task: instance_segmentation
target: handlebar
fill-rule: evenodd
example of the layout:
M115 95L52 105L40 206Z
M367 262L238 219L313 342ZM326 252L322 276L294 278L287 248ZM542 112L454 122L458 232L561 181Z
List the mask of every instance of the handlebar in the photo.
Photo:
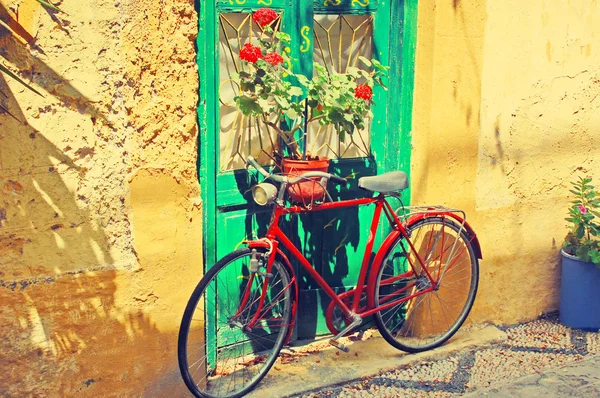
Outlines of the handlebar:
M347 179L333 175L328 173L317 171L312 171L304 173L300 176L293 178L288 177L269 173L257 162L253 156L248 156L246 167L250 165L263 175L265 179L270 179L276 182L294 184L307 178L312 177L320 177L325 178L339 184L347 184Z

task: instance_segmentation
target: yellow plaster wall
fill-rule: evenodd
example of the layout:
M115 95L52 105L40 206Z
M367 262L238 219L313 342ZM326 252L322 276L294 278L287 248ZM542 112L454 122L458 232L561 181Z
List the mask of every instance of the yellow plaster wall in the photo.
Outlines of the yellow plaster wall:
M1 74L0 88L10 95L2 101L21 122L0 114L0 364L0 385L8 396L91 396L184 394L176 366L176 334L183 307L201 271L201 231L197 179L195 173L197 131L195 122L198 80L193 42L198 22L191 0L62 1L60 5L68 14L55 14L42 9L36 0L2 0L2 11L12 14L33 41L31 46L3 31L0 42L11 62L46 97L40 98ZM413 203L442 203L464 208L479 235L484 253L480 290L472 321L507 323L536 317L540 312L557 308L558 247L563 236L567 183L577 172L590 172L598 177L599 145L600 14L595 1L420 0L413 136Z
M592 174L600 182L600 9L595 0L562 1L558 0L451 0L420 0L419 14L413 130L412 192L414 204L437 203L466 209L470 223L478 233L483 252L479 294L470 320L476 322L512 323L533 318L544 312L557 309L560 278L559 249L565 234L569 183L578 175Z
M162 392L184 395L176 363L176 340L183 308L201 272L201 218L196 166L197 143L196 108L198 83L194 44L198 19L191 0L59 1L65 14L48 12L35 0L1 0L0 18L21 35L14 36L4 29L0 35L0 46L15 70L45 96L40 98L2 73L0 89L9 96L1 102L15 117L0 114L0 368L0 396L155 396Z

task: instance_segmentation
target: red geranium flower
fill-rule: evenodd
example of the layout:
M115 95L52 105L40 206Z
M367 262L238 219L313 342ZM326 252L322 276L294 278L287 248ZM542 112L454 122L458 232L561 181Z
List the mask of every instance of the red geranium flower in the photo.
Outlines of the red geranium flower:
M283 57L275 51L264 56L264 60L274 66L275 66L284 62Z
M278 14L273 10L269 8L262 8L258 10L253 14L253 19L255 23L262 27L266 26L270 24L278 18Z
M361 99L367 100L367 101L372 99L372 91L371 87L366 84L359 84L355 89L355 97Z
M249 62L253 64L259 59L262 58L262 53L260 48L255 46L250 43L246 43L242 49L241 48L240 53L239 55L242 60Z

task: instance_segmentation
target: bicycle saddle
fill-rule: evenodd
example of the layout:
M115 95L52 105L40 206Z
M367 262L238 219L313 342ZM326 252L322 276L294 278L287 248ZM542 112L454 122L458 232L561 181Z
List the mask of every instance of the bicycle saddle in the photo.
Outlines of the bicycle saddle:
M401 171L392 171L394 172L389 172L376 176L359 178L358 182L358 186L364 189L371 191L385 193L399 191L408 188L409 185L406 173Z

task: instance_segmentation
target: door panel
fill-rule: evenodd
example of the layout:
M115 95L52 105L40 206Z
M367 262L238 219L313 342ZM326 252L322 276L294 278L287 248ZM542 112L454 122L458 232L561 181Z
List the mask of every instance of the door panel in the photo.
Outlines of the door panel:
M252 22L251 11L268 5L281 15L274 28L291 34L294 72L312 76L314 60L334 72L345 72L349 66L363 67L357 56L374 57L389 65L389 53L400 49L399 39L390 47L390 18L394 6L385 2L357 0L220 0L214 5L201 4L198 64L201 69L201 100L199 111L201 134L201 176L204 206L206 268L238 246L243 240L264 235L270 216L270 209L256 206L251 199L250 189L257 181L256 173L243 168L248 155L253 155L262 165L271 166L273 162L271 154L277 138L273 131L256 119L245 117L234 107L233 99L238 89L229 77L242 68L238 55L240 48L248 41L255 43L262 30ZM291 217L287 222L285 230L313 265L338 292L353 288L356 283L373 212L371 206ZM386 171L387 156L398 156L386 147L390 134L397 133L398 128L386 129L387 93L377 87L374 91L374 116L368 128L340 140L332 129L313 124L308 128L307 149L309 153L332 158L330 172L349 178L350 186L342 188L332 186L328 189L334 200L353 198L371 195L357 187L357 178ZM311 338L318 334L327 333L323 314L330 300L302 270L297 269L300 287L297 338Z

